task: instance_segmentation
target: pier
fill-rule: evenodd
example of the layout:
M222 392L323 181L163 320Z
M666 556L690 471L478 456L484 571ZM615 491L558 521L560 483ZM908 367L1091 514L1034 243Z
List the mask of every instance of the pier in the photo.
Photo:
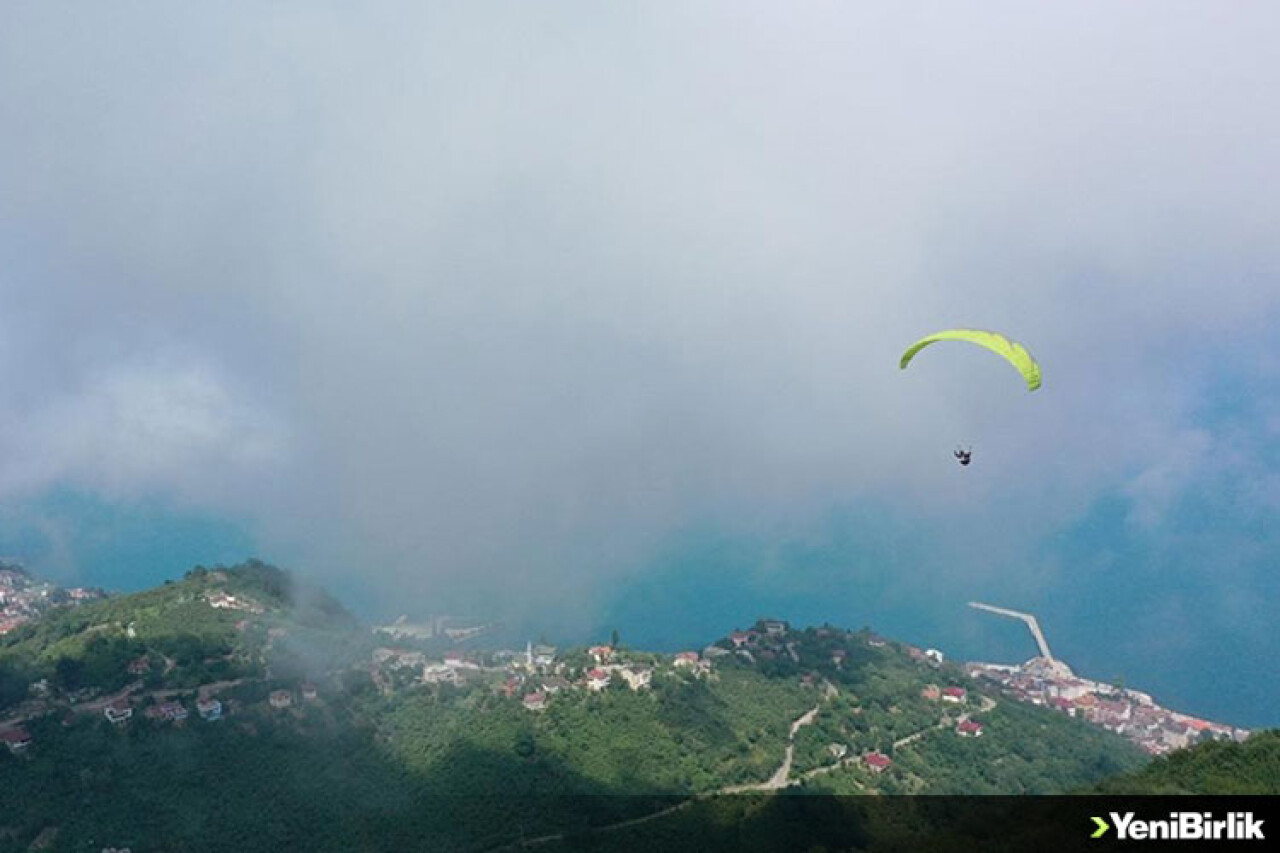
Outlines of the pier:
M1040 656L1050 662L1054 661L1046 639L1034 615L998 607L978 602L969 602L969 606L976 609L1020 620L1027 624L1039 648Z

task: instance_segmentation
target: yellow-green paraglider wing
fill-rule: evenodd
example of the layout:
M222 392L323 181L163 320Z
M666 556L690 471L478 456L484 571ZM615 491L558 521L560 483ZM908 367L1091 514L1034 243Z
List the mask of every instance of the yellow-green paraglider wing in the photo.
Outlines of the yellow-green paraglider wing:
M1041 387L1041 373L1039 365L1024 346L1000 334L988 331L965 329L953 329L938 332L925 337L910 346L902 356L900 362L900 368L905 369L916 354L924 348L938 341L951 340L967 341L984 347L1003 357L1013 365L1024 378L1029 391L1033 391Z

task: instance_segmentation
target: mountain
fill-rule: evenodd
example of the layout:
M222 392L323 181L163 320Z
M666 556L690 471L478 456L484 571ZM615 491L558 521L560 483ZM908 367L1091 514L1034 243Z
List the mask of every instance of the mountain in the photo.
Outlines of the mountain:
M0 850L23 849L39 838L56 848L209 849L498 849L525 839L644 819L645 832L672 832L713 801L720 814L736 814L774 793L1050 793L1082 789L1114 774L1137 771L1148 758L1123 738L1082 721L1021 703L904 643L831 626L800 629L772 619L677 657L623 648L464 651L444 644L375 635L326 594L256 560L233 568L197 569L156 589L52 612L0 639L0 680L25 688L0 709L0 791Z

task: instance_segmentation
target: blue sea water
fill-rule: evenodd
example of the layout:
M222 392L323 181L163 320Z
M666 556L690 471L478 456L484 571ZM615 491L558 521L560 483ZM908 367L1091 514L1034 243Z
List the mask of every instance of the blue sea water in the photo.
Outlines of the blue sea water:
M928 537L905 522L867 511L833 518L827 535L788 543L705 531L687 534L654 567L620 592L595 634L604 637L614 626L631 645L671 650L692 646L766 616L788 619L799 626L828 622L851 629L868 625L880 633L964 660L1021 662L1038 653L1029 631L1019 622L969 609L966 602L977 600L1036 614L1054 654L1081 675L1142 690L1173 709L1244 727L1280 726L1280 633L1274 621L1280 590L1275 533L1229 527L1243 540L1237 549L1222 548L1223 507L1195 499L1179 510L1181 535L1174 544L1161 539L1166 530L1143 534L1127 523L1128 501L1114 496L1099 501L1089 514L1041 548L1036 558L970 582L978 573L946 565ZM1007 581L1016 572L1043 572L1039 583L1020 587Z
M0 554L14 558L34 570L39 577L67 586L95 586L117 591L133 591L158 585L167 580L178 578L195 565L233 564L254 553L253 537L233 521L193 511L183 511L156 500L113 502L77 492L57 489L32 502L0 508Z
M556 614L527 614L524 628L563 644L601 640L616 629L629 646L667 650L699 647L762 616L779 617L801 626L827 623L850 628L868 627L896 639L938 649L955 659L1018 662L1037 652L1022 624L967 608L974 599L1037 614L1055 654L1082 675L1147 691L1167 707L1246 727L1280 726L1280 635L1274 618L1280 598L1280 535L1211 489L1185 499L1164 527L1144 532L1126 521L1130 505L1124 496L1105 496L1084 516L1030 553L988 572L966 564L926 525L874 505L843 509L803 535L729 532L712 524L696 525L673 537L657 558L614 591L593 628L564 636ZM16 555L54 581L130 591L179 577L193 565L232 564L256 553L254 539L241 524L145 502L123 506L63 491L20 510L0 512L0 554ZM363 609L359 582L330 584L332 591L365 619L387 616ZM1035 572L1033 585L1009 582Z

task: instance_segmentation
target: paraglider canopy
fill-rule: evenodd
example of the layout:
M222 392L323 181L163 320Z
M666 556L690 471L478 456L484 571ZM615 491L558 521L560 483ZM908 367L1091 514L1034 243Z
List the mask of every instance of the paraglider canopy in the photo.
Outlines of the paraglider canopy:
M1006 359L1022 376L1030 392L1041 388L1041 373L1039 365L1024 346L998 333L983 330L961 329L951 329L942 331L926 336L910 346L900 359L900 369L905 369L918 352L928 346L939 341L954 340L970 342L986 348Z

